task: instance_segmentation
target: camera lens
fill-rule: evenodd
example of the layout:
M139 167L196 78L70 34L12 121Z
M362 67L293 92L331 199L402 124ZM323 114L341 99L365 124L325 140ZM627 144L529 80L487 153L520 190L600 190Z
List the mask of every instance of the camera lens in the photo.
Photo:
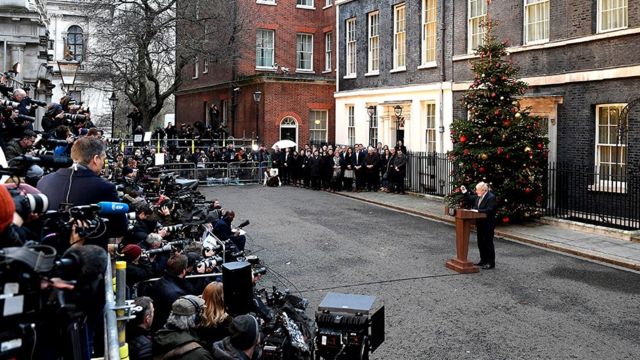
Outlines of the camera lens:
M46 212L48 208L48 199L46 195L42 194L27 194L25 198L28 202L31 213L35 213L40 214Z

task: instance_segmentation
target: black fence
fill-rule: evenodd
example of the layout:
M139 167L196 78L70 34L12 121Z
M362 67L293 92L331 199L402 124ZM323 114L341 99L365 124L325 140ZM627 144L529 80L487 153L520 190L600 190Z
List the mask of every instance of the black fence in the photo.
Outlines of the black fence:
M563 163L549 163L545 191L545 203L542 211L547 216L627 230L640 229L640 171L630 169L611 174L611 167L600 167ZM445 153L408 152L407 156L408 162L407 167L406 188L413 192L441 196L448 194L452 190L450 174L453 166Z

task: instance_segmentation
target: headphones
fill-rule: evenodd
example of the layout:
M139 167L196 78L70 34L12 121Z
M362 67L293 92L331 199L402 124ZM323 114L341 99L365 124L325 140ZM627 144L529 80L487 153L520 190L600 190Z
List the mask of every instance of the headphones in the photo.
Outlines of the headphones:
M195 310L196 310L195 317L194 321L196 325L199 325L201 320L202 314L202 310L203 310L201 306L189 297L183 296L182 298L187 300L193 305Z

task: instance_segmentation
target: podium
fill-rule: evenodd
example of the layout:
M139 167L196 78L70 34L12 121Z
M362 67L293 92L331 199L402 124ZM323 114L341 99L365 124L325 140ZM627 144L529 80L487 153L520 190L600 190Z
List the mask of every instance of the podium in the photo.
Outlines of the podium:
M451 259L446 263L446 267L460 273L474 273L479 271L479 268L471 262L467 260L469 244L469 238L471 226L475 219L486 218L486 214L464 209L456 209L455 219L456 231L456 258Z

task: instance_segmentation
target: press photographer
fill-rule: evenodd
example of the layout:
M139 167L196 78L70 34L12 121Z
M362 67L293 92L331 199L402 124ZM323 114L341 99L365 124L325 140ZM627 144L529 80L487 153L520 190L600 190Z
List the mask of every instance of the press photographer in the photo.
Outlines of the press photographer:
M21 137L17 140L12 140L3 148L5 156L10 165L13 159L30 154L30 152L36 139L36 134L32 131L27 129L23 132ZM44 174L44 170L39 166L35 164L31 164L26 171L26 182L30 184L35 185Z
M61 169L42 178L38 183L38 189L49 198L49 205L52 210L71 206L94 204L102 201L115 202L119 201L115 185L100 177L99 175L106 159L105 146L100 140L90 137L84 137L75 141L71 150L71 157L74 162L72 167ZM127 220L125 214L104 214L108 221L105 232L99 236L87 240L87 244L96 244L106 249L109 238L123 237L127 229Z

